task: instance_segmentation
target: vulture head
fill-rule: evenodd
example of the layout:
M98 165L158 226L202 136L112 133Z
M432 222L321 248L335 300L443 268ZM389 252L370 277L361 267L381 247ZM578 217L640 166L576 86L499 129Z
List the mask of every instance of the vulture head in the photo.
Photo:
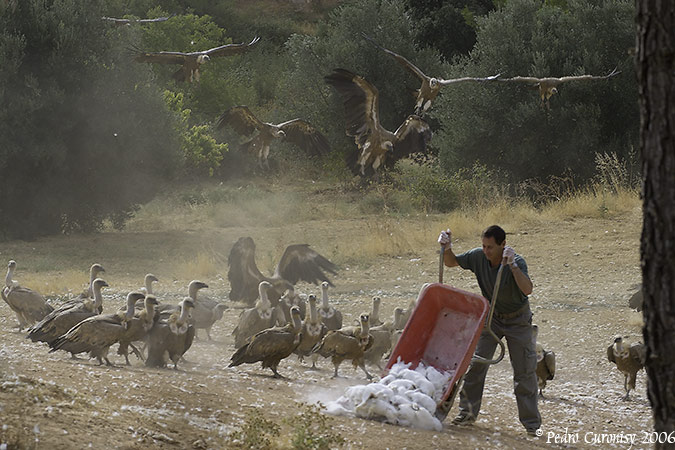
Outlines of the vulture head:
M188 289L188 293L189 297L194 298L192 299L196 298L197 293L200 289L207 288L209 288L207 284L198 280L194 280L189 283Z
M154 295L150 294L145 297L145 303L146 307L150 305L156 306L159 305L159 301L157 299Z
M204 54L198 56L197 59L198 64L203 64L209 61L210 59L209 55Z
M439 84L438 79L434 77L432 77L431 79L430 77L429 83L432 89L438 86Z
M109 284L104 280L100 278L96 278L93 283L93 285L94 287L99 289L103 287L109 287Z
M10 260L8 264L8 268L11 269L15 269L17 264L16 263L14 260Z

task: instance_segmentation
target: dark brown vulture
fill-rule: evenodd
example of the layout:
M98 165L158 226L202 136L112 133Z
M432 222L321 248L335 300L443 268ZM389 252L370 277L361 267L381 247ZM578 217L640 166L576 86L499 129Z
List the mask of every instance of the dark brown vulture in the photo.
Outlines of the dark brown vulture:
M153 19L128 19L108 17L104 16L102 19L112 23L116 26L126 26L137 23L143 24L150 23L155 23L162 22L166 21L176 14L172 14L171 16L155 18Z
M363 34L366 39L374 45L392 57L409 72L421 80L421 87L416 92L416 99L414 113L421 116L430 108L432 102L438 95L442 87L447 85L468 82L477 82L492 81L498 78L499 74L487 77L465 77L453 79L446 79L431 77L428 76L406 58L398 54L383 47L367 35Z
M548 108L549 104L549 99L558 92L558 86L564 82L575 81L584 81L608 79L621 73L615 69L607 75L600 76L586 75L555 77L548 77L542 78L517 76L510 78L500 78L499 81L510 82L517 82L526 83L538 88L542 104Z
M189 316L195 304L192 298L188 297L181 301L177 310L173 311L169 317L165 319L160 316L160 320L150 329L147 336L148 356L144 364L149 367L166 367L167 363L167 357L174 363L174 370L177 370L177 363L180 359L189 349L193 342L195 334L195 330L194 326L189 324Z
M200 65L208 61L213 57L230 56L246 52L260 40L257 36L248 44L241 43L224 45L203 51L189 52L169 52L165 51L155 52L150 52L136 51L135 61L140 62L167 64L180 64L181 68L173 74L173 78L179 81L199 81L199 71Z
M251 337L248 343L238 349L231 357L231 362L228 367L233 367L245 363L251 363L262 362L262 369L269 368L273 371L273 378L283 378L277 371L278 364L283 359L291 355L296 349L301 341L302 335L301 333L302 327L299 308L294 305L291 309L292 321L283 327L274 327L263 330Z
M274 273L271 277L264 276L257 267L255 260L255 245L252 237L242 237L235 243L230 252L228 259L229 268L228 277L231 287L229 295L230 300L244 302L252 306L257 298L259 285L263 281L269 282L272 286L266 293L273 307L277 306L279 300L283 293L300 281L317 284L323 281L327 282L332 286L324 271L336 274L337 266L305 244L294 244L287 247L278 263Z
M639 343L632 344L630 347L625 347L621 337L617 337L612 345L607 348L607 354L609 362L613 362L619 370L624 376L624 387L626 394L622 400L629 400L629 394L630 390L635 388L637 372L643 368L646 361L646 345Z
M353 170L365 175L367 170L375 172L388 158L396 160L417 152L424 152L427 144L432 135L429 125L419 117L415 115L409 115L394 133L389 131L380 125L378 99L378 90L370 83L363 78L345 69L334 69L333 73L324 77L324 80L338 91L343 99L346 117L346 135L354 137L358 148L357 152L351 155L350 160L356 162L351 164Z
M268 159L271 143L277 139L284 139L296 145L309 155L319 156L329 152L330 146L325 136L307 121L298 118L277 124L261 121L251 112L247 106L233 106L227 110L218 118L217 125L218 130L229 124L237 133L249 137L240 147L257 156L258 163L261 168L269 168Z

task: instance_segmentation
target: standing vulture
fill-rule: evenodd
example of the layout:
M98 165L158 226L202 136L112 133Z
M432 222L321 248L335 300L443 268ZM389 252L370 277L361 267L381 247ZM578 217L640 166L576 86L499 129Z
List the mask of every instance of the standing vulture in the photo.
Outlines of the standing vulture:
M608 74L600 76L588 75L584 75L557 77L545 77L543 78L518 76L510 78L500 78L499 81L510 82L517 82L526 83L538 89L542 105L548 108L549 106L549 100L554 94L558 93L558 86L564 82L575 81L586 81L607 79L622 73L615 69Z
M127 307L124 313L119 312L114 314L98 315L87 318L71 328L68 332L53 341L50 345L50 353L59 350L63 350L75 354L86 352L93 358L97 358L99 365L103 365L103 359L109 367L114 365L107 358L109 347L121 340L127 330L126 323L133 318L135 310L134 306L138 299L144 298L144 294L139 292L130 292L127 296Z
M274 326L276 319L275 308L272 307L267 295L267 293L272 286L268 281L262 281L259 285L259 294L260 298L254 307L242 311L239 316L239 320L237 325L232 332L235 349L238 349L245 345L253 335L263 330Z
M8 264L8 268L5 285L0 292L0 294L3 299L15 313L17 318L19 331L26 327L30 326L41 320L47 315L53 311L53 307L46 303L45 299L39 293L28 288L22 287L17 281L13 280L13 274L17 264L14 260L10 260Z
M312 352L317 353L324 357L330 357L335 369L333 378L338 377L338 368L342 361L346 359L351 359L354 367L361 367L366 375L367 379L372 379L372 375L367 372L364 359L364 354L373 344L373 337L369 333L369 314L361 314L359 319L360 327L355 327L351 326L342 328L339 330L332 330L327 333L320 343L316 345Z
M416 99L414 113L421 116L430 108L432 102L438 95L442 87L447 85L468 82L478 82L491 81L498 78L499 74L487 77L465 77L445 80L441 78L429 77L417 67L404 57L379 45L376 41L364 34L363 35L366 39L378 48L392 57L410 73L420 79L421 83L421 87L416 92Z
M123 335L119 340L119 346L117 354L125 357L126 365L130 365L128 354L128 348L131 347L133 351L139 359L143 359L141 354L132 343L145 340L148 333L157 321L159 316L156 312L155 308L159 303L154 295L148 294L144 300L144 307L141 311L136 310L133 317L125 324L126 330Z
M630 347L625 347L621 337L616 337L613 344L607 348L607 355L609 362L613 362L619 370L624 376L624 387L626 394L622 400L629 400L629 394L630 390L635 388L637 372L643 368L646 361L646 345L639 343L632 344Z
M277 371L278 364L283 359L291 355L297 348L301 340L301 330L302 328L299 309L296 305L291 308L292 322L282 327L273 327L259 332L252 337L248 343L238 349L231 357L231 362L228 367L233 367L245 363L251 363L262 362L262 369L269 368L273 371L273 378L283 378Z
M83 320L98 314L102 311L102 299L101 288L109 286L107 282L100 278L93 280L93 299L85 298L76 298L64 304L46 316L39 322L29 328L27 337L34 342L44 342L50 345L55 340L67 332L74 326Z
M271 143L277 139L284 139L296 145L309 155L320 156L329 152L330 146L325 136L310 123L298 118L277 124L263 122L252 113L247 106L233 106L224 112L217 121L218 130L229 124L238 134L250 137L240 146L244 149L257 156L258 166L269 169L268 157Z
M322 322L326 326L328 330L338 330L342 328L343 320L342 313L337 309L329 304L328 289L329 285L326 281L321 284L322 290L322 305L319 309L318 312Z
M271 277L264 276L257 267L255 260L255 245L252 237L242 237L235 243L230 252L228 259L229 268L228 277L231 287L229 298L233 301L242 301L252 306L258 296L258 287L261 281L268 281L273 287L266 294L274 307L283 293L301 280L315 284L324 281L332 285L323 271L336 274L337 266L305 244L294 244L287 247L278 263L274 273Z
M543 398L543 391L548 381L553 379L555 375L556 362L555 361L555 354L553 351L545 350L541 344L537 342L538 332L538 326L533 324L532 326L533 330L533 340L535 344L537 363L535 371L537 376L540 397Z
M317 300L315 295L311 294L308 299L309 305L309 312L302 325L302 333L301 342L294 352L298 355L301 361L306 356L312 355L312 369L316 368L316 360L318 356L316 353L312 354L312 350L323 338L328 330L326 326L321 320L318 313L317 306Z
M366 170L376 173L379 167L389 158L392 162L417 152L424 152L432 134L429 125L418 116L414 115L408 116L395 132L387 130L380 124L378 100L378 91L376 87L363 78L347 70L338 68L324 78L325 82L333 86L343 98L346 118L346 135L354 137L358 151L352 154L349 159L352 168L357 174L366 175Z
M249 43L227 44L204 51L186 52L171 52L167 51L151 52L136 51L135 61L140 62L167 64L180 64L182 67L173 74L173 78L178 81L199 81L200 73L200 66L208 61L213 57L229 56L246 52L260 40L257 36Z
M188 351L192 344L195 334L195 330L194 326L189 324L190 311L194 308L194 302L192 298L186 297L180 304L178 310L174 311L167 319L162 319L152 327L147 337L148 355L145 365L149 367L166 367L167 357L174 363L174 370L177 370L177 363L184 354Z

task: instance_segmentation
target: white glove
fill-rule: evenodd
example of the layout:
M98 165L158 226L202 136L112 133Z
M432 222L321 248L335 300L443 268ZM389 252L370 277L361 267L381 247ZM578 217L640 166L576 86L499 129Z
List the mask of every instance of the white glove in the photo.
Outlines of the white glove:
M441 231L439 236L438 239L438 243L444 247L444 249L448 249L452 247L451 240L451 233L450 229L446 229L448 230Z
M513 248L509 246L505 246L503 252L503 260L504 258L506 264L510 266L512 266L516 263L514 261L515 256L515 252Z

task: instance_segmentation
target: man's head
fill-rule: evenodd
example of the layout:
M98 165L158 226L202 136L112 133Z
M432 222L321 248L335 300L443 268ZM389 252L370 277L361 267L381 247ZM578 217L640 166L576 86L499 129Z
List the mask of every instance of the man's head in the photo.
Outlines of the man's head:
M492 225L483 231L481 236L482 240L482 248L485 255L492 263L497 264L501 261L505 243L506 232L499 226L497 225Z

